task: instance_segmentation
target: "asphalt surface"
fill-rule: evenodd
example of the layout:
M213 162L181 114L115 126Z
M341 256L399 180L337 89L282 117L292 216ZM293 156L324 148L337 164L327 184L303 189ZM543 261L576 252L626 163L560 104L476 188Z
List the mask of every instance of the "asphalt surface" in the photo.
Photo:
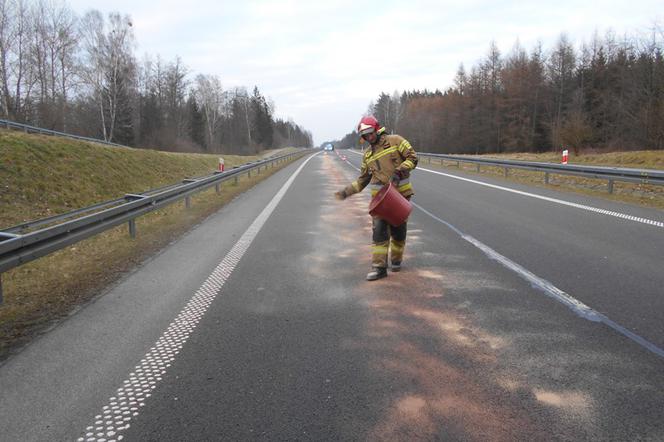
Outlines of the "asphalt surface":
M664 440L664 358L602 322L592 322L546 294L495 256L508 259L656 347L663 348L664 229L519 195L420 170L413 176L417 207L411 216L403 271L376 282L363 280L370 266L370 219L367 214L368 192L337 202L332 194L356 177L356 171L332 152L286 167L225 207L49 333L0 366L0 440L478 440ZM520 186L495 179L494 184L660 221L662 212ZM360 156L348 153L348 161L357 164Z

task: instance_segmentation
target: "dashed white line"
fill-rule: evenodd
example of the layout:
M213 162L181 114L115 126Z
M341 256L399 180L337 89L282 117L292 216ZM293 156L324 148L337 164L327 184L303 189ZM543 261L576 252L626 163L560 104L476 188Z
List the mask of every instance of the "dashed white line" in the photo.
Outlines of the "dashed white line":
M160 382L177 355L212 303L238 263L299 173L314 155L303 162L259 215L211 274L163 334L130 374L116 393L95 417L92 425L87 426L82 437L77 438L77 442L112 442L124 440L121 432L130 428L130 421L138 415L140 408L144 407L146 401Z

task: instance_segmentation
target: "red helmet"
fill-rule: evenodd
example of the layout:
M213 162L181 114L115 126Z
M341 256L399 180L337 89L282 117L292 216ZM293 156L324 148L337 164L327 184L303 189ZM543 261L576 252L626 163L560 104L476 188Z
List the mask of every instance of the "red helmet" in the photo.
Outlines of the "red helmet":
M358 125L358 133L361 135L359 136L375 132L377 133L380 129L380 125L376 118L372 116L364 116L360 121Z

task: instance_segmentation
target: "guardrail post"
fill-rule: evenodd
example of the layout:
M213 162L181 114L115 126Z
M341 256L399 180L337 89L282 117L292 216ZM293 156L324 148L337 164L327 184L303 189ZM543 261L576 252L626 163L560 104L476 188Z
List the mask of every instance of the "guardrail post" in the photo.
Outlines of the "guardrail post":
M215 186L216 193L219 194L221 190L220 187L220 183L216 183Z
M185 199L185 207L188 209L192 208L191 207L191 198L190 196L186 196Z
M507 177L508 177L509 172L509 168L508 167L504 167L504 176Z
M609 179L608 182L608 191L611 195L613 193L613 189L614 181L613 179Z
M237 186L238 184L238 178L237 174L234 178L234 185Z
M0 305L4 304L3 303L3 297L2 280L2 273L0 273Z
M549 172L545 172L544 179L545 184L549 185Z
M131 239L135 239L136 237L136 224L135 219L132 219L128 221L128 225L129 233Z
M477 166L477 171L479 174L480 170L480 165L478 162L476 166Z

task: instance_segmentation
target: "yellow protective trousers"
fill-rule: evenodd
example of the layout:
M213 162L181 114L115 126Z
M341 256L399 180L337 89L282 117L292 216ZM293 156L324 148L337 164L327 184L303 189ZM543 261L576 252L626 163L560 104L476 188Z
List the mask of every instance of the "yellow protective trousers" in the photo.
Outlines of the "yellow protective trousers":
M407 221L398 226L391 226L383 218L373 217L373 239L372 256L372 267L377 268L386 268L388 264L388 253L392 263L401 263L405 246L407 230Z

